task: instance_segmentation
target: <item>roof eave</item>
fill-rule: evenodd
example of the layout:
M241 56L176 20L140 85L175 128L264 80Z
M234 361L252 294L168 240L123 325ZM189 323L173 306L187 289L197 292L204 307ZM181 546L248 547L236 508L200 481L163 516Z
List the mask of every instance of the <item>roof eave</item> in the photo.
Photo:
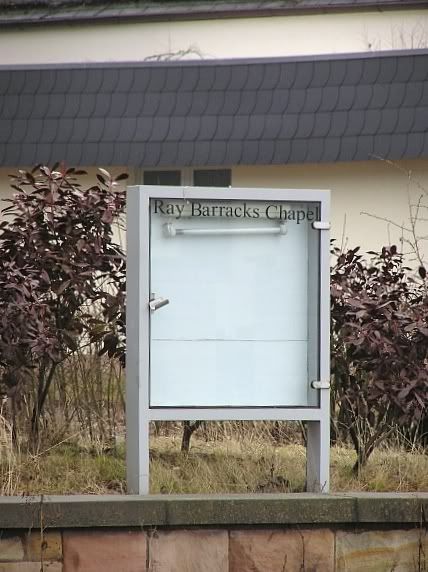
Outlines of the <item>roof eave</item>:
M31 12L19 12L15 10L0 15L0 27L13 27L45 25L105 23L115 21L126 22L130 21L143 23L169 21L184 21L241 18L247 18L334 13L369 11L404 10L428 7L428 0L410 0L404 4L401 0L389 0L381 2L367 0L356 4L351 4L344 0L329 6L323 5L316 6L299 5L286 6L273 3L255 5L249 2L241 2L218 6L212 4L205 6L199 5L190 9L183 6L162 6L155 8L133 8L119 7L115 8L101 7L92 9L72 10L50 10L45 8Z

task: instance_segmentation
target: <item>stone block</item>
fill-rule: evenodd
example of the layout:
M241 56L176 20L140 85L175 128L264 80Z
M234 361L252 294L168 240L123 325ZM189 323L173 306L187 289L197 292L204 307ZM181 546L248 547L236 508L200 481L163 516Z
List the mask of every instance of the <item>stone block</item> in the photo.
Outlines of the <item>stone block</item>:
M340 531L336 532L336 572L342 572L390 572L411 572L419 570L425 570L428 563L428 536L426 530L407 530L373 531L356 532Z
M6 536L0 535L0 562L21 561L24 557L24 551L22 542L21 537L17 536Z
M229 527L263 526L273 529L285 526L302 528L316 525L321 527L370 526L399 528L417 526L423 513L428 514L428 493L354 493L329 495L305 493L281 494L211 495L106 495L99 496L83 495L71 495L44 497L4 497L0 499L0 529L37 529L42 518L47 529L60 529L88 527L200 527Z
M312 530L252 530L231 531L230 536L229 556L230 562L230 572L266 572L270 571L287 572L332 572L334 568L334 533L326 529Z
M62 559L62 542L61 533L57 531L45 531L42 536L39 532L35 531L26 535L24 540L25 544L26 560L40 562L43 555L43 561L51 560L53 561Z
M12 563L0 563L0 572L40 572L41 568L40 562L16 562ZM56 562L45 562L43 568L43 572L62 572L63 570L62 563Z
M151 534L148 541L149 560L148 572L228 572L228 532L219 530L180 530L178 531L157 531Z
M144 532L136 531L110 531L105 532L95 531L63 531L63 552L64 572L146 572L146 536Z

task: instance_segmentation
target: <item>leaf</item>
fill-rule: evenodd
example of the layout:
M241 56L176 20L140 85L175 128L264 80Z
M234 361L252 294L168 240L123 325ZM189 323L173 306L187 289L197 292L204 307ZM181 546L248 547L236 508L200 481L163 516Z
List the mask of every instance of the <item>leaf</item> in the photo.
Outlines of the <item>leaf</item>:
M117 182L128 179L129 178L129 174L125 173L121 173L115 178L115 182Z
M41 172L48 177L50 177L51 173L50 169L46 166L40 166L40 172Z
M350 299L346 301L351 307L358 308L363 308L364 306L361 301L354 299Z
M63 282L56 291L57 296L59 296L70 286L71 282L71 280L67 280Z
M65 341L67 346L70 350L74 352L78 349L78 344L75 337L66 331L63 331L63 337Z
M427 274L424 266L420 266L418 270L419 274L422 279L425 279Z
M103 214L101 219L103 223L111 224L113 220L113 214L111 210L110 209L106 209Z
M86 240L82 239L79 239L76 244L76 249L77 247L78 252L81 252L84 247L85 247L87 243Z
M98 171L108 179L111 179L111 177L110 173L106 170L102 168L98 168Z

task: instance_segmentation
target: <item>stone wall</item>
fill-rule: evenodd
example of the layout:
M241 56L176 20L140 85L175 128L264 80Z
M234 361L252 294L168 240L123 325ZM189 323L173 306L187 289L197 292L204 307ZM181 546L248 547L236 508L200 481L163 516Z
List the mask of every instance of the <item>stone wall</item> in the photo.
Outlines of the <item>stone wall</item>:
M213 497L56 497L0 498L0 572L321 572L408 572L428 570L428 537L425 516L428 510L428 494L406 495L271 495Z

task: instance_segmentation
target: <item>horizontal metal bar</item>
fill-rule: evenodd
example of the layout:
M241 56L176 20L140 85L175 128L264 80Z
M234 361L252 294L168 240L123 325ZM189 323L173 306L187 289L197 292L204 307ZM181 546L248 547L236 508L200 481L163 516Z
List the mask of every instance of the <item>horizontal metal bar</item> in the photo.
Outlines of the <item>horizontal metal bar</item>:
M204 235L208 236L215 235L285 235L287 232L287 228L285 222L276 227L252 228L199 228L195 229L177 228L171 223L164 224L164 231L167 236L172 237L179 235Z
M163 408L149 408L147 416L150 421L165 420L165 421L196 420L219 421L232 420L246 420L250 421L255 420L294 420L319 421L321 417L321 410L318 408L285 408L260 407L238 408Z
M305 189L251 188L253 189L233 187L229 188L195 187L180 187L170 186L164 187L155 185L151 186L136 186L128 187L131 191L139 192L140 191L144 193L144 199L148 201L151 198L161 198L170 199L177 198L181 199L212 200L220 201L225 200L267 201L278 202L282 201L300 203L312 202L318 204L329 200L329 190Z

